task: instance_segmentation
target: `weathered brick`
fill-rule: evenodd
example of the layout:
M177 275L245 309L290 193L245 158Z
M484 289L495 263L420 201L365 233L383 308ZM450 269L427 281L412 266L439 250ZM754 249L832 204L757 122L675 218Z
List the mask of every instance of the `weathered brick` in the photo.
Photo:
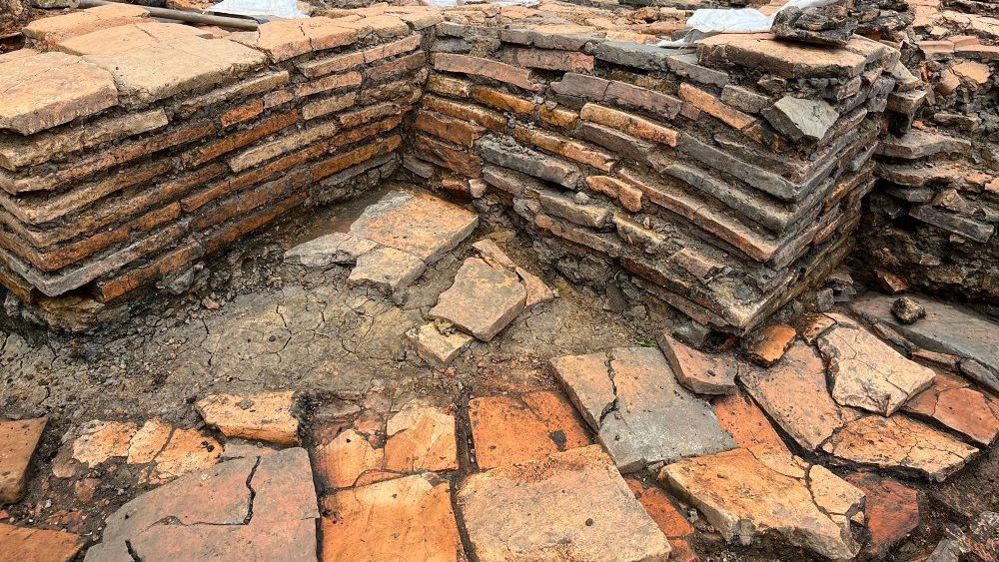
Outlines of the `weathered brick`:
M42 133L27 137L6 137L0 140L0 167L14 171L22 167L43 163L55 156L75 153L108 142L120 140L127 137L151 131L166 126L169 120L162 108L139 113L131 113L116 117L94 121L83 127L74 127L67 130L51 133Z
M483 86L472 86L472 97L479 102L497 109L521 114L529 114L533 112L536 106L533 101L523 99L511 94Z
M295 100L294 89L290 88L267 93L262 99L265 109L269 109L280 106Z
M473 146L475 140L485 133L486 129L477 123L472 123L429 111L423 110L418 113L414 124L415 128L440 138L468 147Z
M427 82L426 89L431 92L457 97L467 98L471 92L471 85L469 82L435 73L432 73Z
M203 255L203 248L195 242L191 241L154 259L148 263L111 278L100 280L95 283L96 295L99 300L106 303L114 300L142 286L153 282L192 263Z
M673 130L646 119L613 109L591 103L587 103L581 110L580 115L582 119L610 127L638 137L675 147L679 137L677 132Z
M335 155L330 158L318 162L311 167L312 181L318 181L350 167L370 159L396 150L401 143L401 137L397 135L393 136L371 143L342 154Z
M176 203L153 211L112 229L99 231L90 234L79 240L50 251L42 252L30 251L21 256L43 271L56 271L82 261L98 252L126 241L135 233L148 231L178 219L181 212L180 205Z
M587 187L597 192L602 193L614 199L619 200L623 207L628 210L636 213L641 211L642 205L642 191L627 183L616 178L607 176L590 176L584 179Z
M378 104L369 106L350 112L344 113L338 116L338 120L343 127L348 128L356 127L383 117L394 115L398 115L403 112L403 108L396 103L388 102Z
M98 200L58 222L48 224L39 228L30 228L11 222L7 225L36 248L43 248L103 229L116 222L129 219L140 212L173 200L229 171L224 163L214 163L207 166L168 180L157 183L154 188L140 187L126 190L121 196L113 194ZM153 174L134 183L131 187L138 186L146 180L158 175L165 168L152 168ZM91 199L86 199L84 203L91 203Z
M723 103L713 95L686 83L681 83L679 90L679 94L682 99L702 111L722 121L731 127L740 130L744 129L756 123L756 119Z
M283 198L287 194L305 187L309 179L309 174L305 169L298 172L284 175L272 181L235 194L194 217L192 221L192 228L196 231L204 231L210 227L238 217L243 216L256 209Z
M400 115L396 115L383 120L367 124L363 126L345 131L341 131L333 140L337 147L345 146L391 130L398 126L401 122L403 117Z
M526 142L543 149L558 154L575 161L592 166L603 171L608 172L612 170L617 160L614 155L572 139L559 136L542 130L529 128L518 125L514 130L514 137L521 142Z
M3 176L0 172L0 187L12 193L27 191L48 190L83 179L97 172L132 161L144 156L206 137L215 132L215 127L210 121L201 121L179 126L146 138L130 141L110 148L78 162L72 166L52 174L41 176L31 176L6 183Z
M235 172L240 172L287 153L332 137L339 130L335 123L328 121L303 130L298 130L263 144L252 147L228 159L229 166Z
M23 30L23 34L27 37L40 42L54 45L67 38L74 37L103 29L149 21L147 11L138 6L112 4L52 17L40 18L28 24Z
M302 118L307 121L339 111L353 106L357 99L357 92L351 92L344 95L331 96L327 98L315 101L307 104L302 107Z
M250 78L229 86L213 90L205 94L181 101L178 107L177 114L183 118L189 117L201 109L218 105L252 95L259 95L284 85L290 81L290 75L288 71L278 71Z
M389 82L361 89L358 101L364 105L392 99L412 98L414 95L419 96L423 94L418 87L414 85L414 78L406 78L406 79Z
M526 69L516 67L504 63L483 58L447 53L433 53L432 58L434 68L445 72L461 73L488 78L516 86L531 91L539 91L542 87L530 80L531 72Z
M365 78L372 81L380 81L407 72L423 68L426 64L426 56L424 52L419 51L414 53L401 57L376 65L370 67L364 71Z
M246 146L264 137L291 126L298 122L298 111L292 111L286 113L273 116L251 128L231 133L224 137L214 140L183 155L182 159L187 166L197 166L214 159L233 150Z
M745 88L729 84L723 88L721 98L723 102L735 107L740 110L755 114L760 112L770 104L770 98Z
M98 181L83 184L72 189L38 201L27 201L14 199L6 195L0 196L0 204L21 222L34 225L43 224L57 219L84 207L111 194L140 183L148 181L169 171L172 164L167 160L159 160L129 169L126 173L113 175Z
M364 62L369 64L382 59L402 54L414 50L420 46L421 39L421 35L417 34L403 39L370 48L361 52Z
M574 73L568 73L563 76L561 81L552 83L551 88L553 92L562 95L580 97L593 101L604 101L610 81L593 76Z
M258 99L247 102L223 112L220 116L220 123L223 128L227 128L233 125L250 120L262 114L265 109L263 100Z
M306 191L297 191L276 205L227 224L205 236L201 241L206 254L212 254L229 245L250 233L263 227L304 202L307 197Z
M543 122L557 127L566 128L571 128L578 120L579 116L577 112L567 109L559 107L550 107L547 105L542 105L539 109L538 116Z
M234 176L230 176L182 199L181 203L184 211L190 213L225 195L270 179L276 174L289 170L306 162L317 158L325 153L329 148L328 143L319 143L298 152L279 158L259 167Z
M581 176L580 168L572 163L526 148L511 141L503 142L494 137L486 137L477 141L477 146L483 159L493 164L507 168L538 178L558 184L570 189L575 189Z
M506 50L503 54L504 60L516 66L549 70L580 72L589 72L593 70L594 60L592 56L577 52L554 50L514 48Z
M335 72L340 72L354 68L365 63L363 51L359 51L350 53L295 63L299 71L305 76L309 78L314 78Z
M422 135L417 135L413 146L423 159L453 171L468 178L478 178L481 174L481 159L476 155L461 151L433 138Z
M346 27L350 27L357 30L360 35L373 34L381 38L400 37L405 36L410 34L410 29L406 23L399 18L392 15L378 15L374 16L369 16L356 20L350 21L350 18L339 18L335 21Z
M474 121L493 131L502 131L506 129L507 119L501 114L472 104L456 102L433 96L424 96L423 101L423 107L437 112L468 121Z
M311 52L329 49L353 43L358 39L357 30L342 26L337 20L321 17L305 19L295 19L270 21L259 26L258 31L231 34L229 38L235 41L257 49L266 53L272 62L279 62Z
M619 105L640 109L671 119L676 117L682 106L682 101L672 96L619 81L613 81L608 84L604 100L613 102Z
M349 87L358 86L362 83L362 75L358 72L348 72L341 74L334 74L297 85L295 89L295 96L299 98L306 97L317 93Z

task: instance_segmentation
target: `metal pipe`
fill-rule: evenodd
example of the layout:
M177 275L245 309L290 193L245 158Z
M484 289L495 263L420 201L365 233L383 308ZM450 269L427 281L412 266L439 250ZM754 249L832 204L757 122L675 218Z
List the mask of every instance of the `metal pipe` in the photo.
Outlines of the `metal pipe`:
M136 6L148 11L151 16L158 18L162 18L191 23L210 25L229 28L254 31L258 29L259 23L254 20L213 15L165 8L142 6ZM79 7L87 8L125 2L115 2L104 0L79 0Z

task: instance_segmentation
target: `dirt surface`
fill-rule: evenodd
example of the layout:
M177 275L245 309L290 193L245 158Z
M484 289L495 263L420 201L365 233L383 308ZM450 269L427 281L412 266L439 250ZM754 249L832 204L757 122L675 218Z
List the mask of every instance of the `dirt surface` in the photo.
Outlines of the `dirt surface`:
M52 463L66 431L94 419L142 422L156 416L182 427L200 427L203 423L191 404L207 394L290 389L299 392L303 420L332 402L400 402L416 397L459 407L459 440L468 440L467 409L470 397L538 389L560 389L545 367L550 357L586 353L618 346L651 345L658 331L670 324L670 313L654 304L633 304L624 308L591 291L573 286L536 263L529 243L501 224L484 223L460 246L436 264L400 298L390 299L370 290L346 288L346 267L317 271L281 263L284 250L324 233L345 230L363 208L397 185L388 185L357 201L289 219L206 266L162 283L176 290L191 287L179 296L159 289L125 322L109 323L90 335L56 334L0 315L0 410L8 418L48 415L50 420L25 500L7 508L10 523L71 530L94 538L108 514L150 486L140 483L139 467L116 462L93 469L81 479L65 480L52 476ZM450 283L473 242L487 236L497 241L519 265L541 275L559 297L519 318L491 343L475 343L445 371L432 371L404 343L404 332L425 322L424 315ZM931 487L915 478L904 482L921 489L922 524L889 560L907 560L932 549L948 525L965 525L966 515L999 508L999 459L994 449L945 484ZM698 533L692 544L704 560L812 560L809 554L775 541L762 541L751 547L729 545L691 510Z

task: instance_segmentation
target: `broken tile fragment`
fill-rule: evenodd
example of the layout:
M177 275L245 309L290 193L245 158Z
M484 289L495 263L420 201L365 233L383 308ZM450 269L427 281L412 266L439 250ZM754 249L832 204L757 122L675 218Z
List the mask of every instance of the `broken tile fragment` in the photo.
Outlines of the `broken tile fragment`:
M381 247L365 253L358 257L356 265L348 277L348 286L369 286L388 294L394 294L406 288L422 275L426 269L426 264L420 259L403 251L388 247Z
M833 398L841 405L860 408L887 416L893 414L910 398L928 387L936 375L932 370L908 359L900 354L873 334L846 316L834 314L832 318L837 322L836 326L819 337L817 341L818 347L827 364L829 378L831 382Z
M376 248L377 243L345 233L331 233L300 244L285 252L284 262L307 267L325 268L334 265L353 265L360 256Z
M694 528L673 504L666 493L659 487L652 485L647 485L640 480L629 477L626 482L644 509L655 522L667 538L671 546L670 561L696 562L698 559L691 549L688 540L694 533Z
M877 415L868 415L846 425L821 447L824 451L842 459L866 465L906 472L915 471L934 481L941 482L963 466L977 454L978 450L942 432L900 414L887 418Z
M636 471L651 463L722 451L735 447L731 437L721 429L710 405L678 384L671 368L658 349L640 348L619 348L603 353L553 359L551 365L558 379L622 472Z
M419 327L415 327L407 332L406 336L415 349L418 355L432 367L438 369L444 369L475 339L470 336L458 331L448 323L438 321L429 323Z
M152 484L160 484L185 474L208 468L216 464L221 456L224 447L210 435L204 435L196 429L186 429L176 428L159 419L152 419L143 424L130 440L126 462L130 464L150 463L150 467L144 479Z
M863 551L872 559L879 559L885 555L919 525L920 520L918 491L891 479L879 477L871 473L860 472L849 475L846 480L865 492L865 524L870 534L870 539Z
M479 397L471 400L469 404L469 416L477 465L482 469L541 459L552 453L589 445L590 441L583 426L578 421L571 405L557 393L548 391L538 391L516 396L501 396Z
M198 401L194 406L207 424L217 427L227 438L237 438L267 442L287 446L291 446L299 443L298 430L298 421L293 414L294 391L278 391L244 395L212 395Z
M0 560L7 560L11 562L69 562L74 559L85 543L84 539L78 535L67 532L21 527L5 524L0 524L0 544L3 548L3 552L0 556Z
M37 449L48 418L42 417L32 419L20 420L0 421L0 504L19 502L25 493L28 479L28 473L32 459Z
M381 471L384 461L384 450L373 446L365 436L353 429L346 429L337 435L331 442L318 445L314 453L315 469L320 479L327 487L336 488L345 488L353 486L362 475L370 471Z
M769 451L788 454L789 450L762 410L756 405L750 397L740 389L731 394L717 398L713 401L712 406L721 427L730 434L738 447L749 448L759 451Z
M331 500L332 512L321 519L322 534L321 559L325 562L378 562L391 560L395 562L457 562L464 559L451 501L449 482L432 473L424 473L337 492Z
M835 321L827 315L819 313L813 314L806 314L796 320L795 327L805 342L811 345L817 338L830 328L835 325Z
M703 394L728 394L736 389L735 382L740 366L739 360L730 354L711 354L703 353L676 340L664 332L659 339L659 346L668 361L680 384L692 392Z
M427 264L432 264L470 235L479 222L476 214L424 192L393 191L374 204L366 208L361 215L350 227L350 234L415 256Z
M746 354L753 362L765 367L771 366L781 359L794 340L797 334L794 328L783 324L773 324L765 327L750 335L745 345Z
M991 444L999 434L999 400L989 394L978 390L964 378L948 374L938 374L929 388L911 399L903 407L903 411L922 417L930 419L969 438L977 444L987 446Z
M962 369L965 374L992 391L999 393L999 325L979 315L958 306L927 298L920 298L920 303L926 311L926 318L910 325L905 325L897 321L891 313L892 297L874 295L853 301L850 308L870 322L883 325L899 334L916 345L927 350L959 356L966 362L975 362L980 368Z
M85 562L128 561L137 557L152 562L217 560L219 553L238 560L280 560L303 562L316 560L316 523L319 513L307 451L300 448L290 448L265 457L237 459L222 463L204 471L188 474L133 499L108 518L101 542L87 552Z
M522 312L526 306L527 292L518 275L502 266L494 266L479 258L467 258L458 271L451 287L440 295L437 303L429 312L430 317L445 320L482 341L490 341Z
M731 451L685 459L665 466L660 473L660 481L685 501L698 508L712 526L729 541L745 545L751 544L757 535L772 531L781 535L789 542L832 559L854 558L859 549L850 532L849 518L861 508L863 496L861 492L819 465L808 466L790 457L768 457L765 462L748 449L740 448Z
M473 248L479 253L482 258L492 265L504 267L517 273L527 292L527 296L524 309L529 310L539 305L554 299L554 293L540 278L520 267L502 251L493 240L486 238L473 243Z
M536 562L561 562L567 560L585 560L595 562L665 562L671 551L666 537L637 500L607 455L596 444L553 454L542 460L505 466L472 475L463 482L458 494L458 500L475 557L481 562L503 562L529 559Z
M455 432L455 419L453 415L439 408L411 402L388 420L386 427L387 440L385 446L385 469L398 472L433 471L457 470L458 466Z
M807 139L813 141L818 141L824 138L827 133L839 118L839 114L831 105L824 101L801 98L785 95L772 106L764 109L761 113L774 128L792 140Z
M848 422L862 415L859 411L838 405L831 397L827 388L825 366L818 354L811 346L798 342L789 349L781 363L769 369L753 369L739 376L747 391L760 406L792 439L805 449L814 450Z
M138 429L135 423L94 420L75 430L71 430L68 441L63 446L53 463L53 474L60 478L69 478L75 474L77 465L91 468L117 457L127 457L131 439Z

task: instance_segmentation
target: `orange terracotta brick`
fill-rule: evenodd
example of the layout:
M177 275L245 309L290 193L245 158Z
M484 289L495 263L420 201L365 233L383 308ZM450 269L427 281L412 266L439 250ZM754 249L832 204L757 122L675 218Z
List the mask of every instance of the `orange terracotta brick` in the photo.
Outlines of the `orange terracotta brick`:
M419 111L413 126L417 129L446 140L471 148L476 140L483 135L486 129L477 123L471 123L430 111Z
M532 114L536 106L533 101L524 99L511 94L483 86L473 86L471 92L472 97L479 102L499 110L522 114Z
M309 78L314 78L334 72L340 72L351 69L364 64L364 51L350 53L329 57L314 59L302 62L296 62L296 66L303 75Z
M614 155L572 139L560 136L538 129L517 126L514 130L514 137L519 141L529 143L548 151L558 154L575 161L592 166L603 171L608 172L612 170L617 160Z
M398 126L402 121L402 116L393 116L386 119L368 124L360 127L341 132L332 139L336 147L345 146L391 130Z
M774 324L765 327L750 335L745 346L746 353L752 361L763 366L771 366L781 359L787 350L795 340L797 333L793 327L782 324Z
M679 90L680 98L702 111L722 121L733 128L742 130L756 123L756 119L721 102L718 98L707 92L686 83L681 83Z
M425 96L422 101L423 107L447 115L468 121L473 121L493 131L502 131L506 129L507 119L501 114L472 104L457 102L433 96Z
M632 212L639 212L642 207L642 200L643 194L641 190L636 188L631 185L616 178L605 176L589 176L584 180L588 188L620 201L623 207Z
M299 118L297 109L289 112L272 116L252 128L235 132L192 150L181 157L186 166L197 166L214 159L233 150L246 146L260 139L297 123Z
M482 161L478 156L457 149L447 144L424 135L417 135L415 140L414 147L420 154L421 158L445 168L449 169L467 178L477 178L481 176Z
M728 432L739 447L770 451L778 453L789 453L787 447L764 413L747 394L741 391L716 398L711 404L722 429Z
M544 104L539 108L538 115L541 120L546 123L557 127L570 128L578 121L579 117L577 112L558 107L550 108Z
M355 86L359 86L362 82L362 75L358 72L349 72L341 74L334 74L297 85L295 89L295 96L301 98L313 95L317 93L340 89Z
M223 128L227 128L233 125L250 120L260 115L265 109L263 100L258 99L247 102L224 112L220 116L220 123Z
M312 181L318 181L354 165L393 151L401 145L401 137L397 135L385 139L381 139L375 142L350 151L318 162L311 167Z
M592 122L619 130L623 132L643 139L650 140L673 147L677 145L679 136L676 131L655 123L649 120L617 110L591 103L586 103L580 113L580 118Z
M489 59L457 54L443 53L434 53L432 59L434 68L444 71L484 77L516 86L531 91L538 91L543 87L531 81L531 74L529 70Z
M364 50L361 54L365 63L372 63L382 59L402 54L413 50L419 47L422 37L420 34L415 34L409 37L392 42L380 45Z
M426 54L420 51L396 59L373 66L365 70L364 75L366 79L377 82L407 72L423 68L426 64Z
M453 78L439 74L432 74L428 79L426 87L427 91L458 97L468 97L471 93L472 84L466 81Z
M303 170L297 173L284 175L278 179L236 194L223 201L216 206L196 216L190 225L196 231L206 230L210 227L244 215L253 210L262 207L271 202L281 199L283 195L304 187L308 182L308 174Z
M194 241L186 243L156 258L146 264L109 279L98 281L95 285L96 297L102 302L110 302L126 294L182 268L200 258L203 254L203 248Z
M404 108L393 102L386 102L369 106L353 111L341 114L337 119L342 126L346 128L353 128L384 117L394 115L398 115L404 111Z
M496 396L475 398L468 405L477 464L482 469L542 459L556 452L589 445L590 441L571 405L557 393L548 391L539 391L518 396Z
M236 221L228 224L204 237L202 241L206 254L212 254L230 245L237 240L266 225L304 202L307 196L305 190L292 193L289 197L272 207L258 212Z
M66 245L54 250L42 253L31 251L28 257L31 262L44 271L56 271L79 262L100 251L127 240L136 232L148 231L179 218L181 211L179 202L146 214L136 219L111 230L102 230L75 242Z

